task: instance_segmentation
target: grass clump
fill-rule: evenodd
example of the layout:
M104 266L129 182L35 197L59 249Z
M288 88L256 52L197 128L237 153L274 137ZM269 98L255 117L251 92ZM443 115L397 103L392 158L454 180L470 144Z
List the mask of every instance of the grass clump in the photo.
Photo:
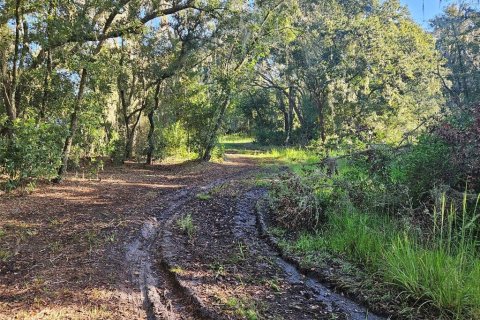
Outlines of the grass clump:
M419 297L423 297L440 309L448 312L456 319L467 317L474 319L478 319L480 315L480 258L478 250L478 217L477 210L478 200L470 215L467 206L467 200L465 195L460 215L453 204L448 209L444 195L441 208L434 211L434 223L431 241L424 243L406 234L397 236L385 254L386 267L385 276L390 280L399 285L408 292Z
M297 173L301 172L304 168L313 165L318 164L320 160L320 156L316 153L310 150L303 148L271 148L258 155L262 158L267 159L273 159L282 163L289 166L291 170Z
M10 251L4 249L0 249L0 261L5 262L9 260L12 255Z
M206 193L200 193L196 195L196 198L200 200L205 201L209 200L213 197L210 194Z
M327 250L333 253L345 256L372 270L378 269L381 265L386 247L395 233L395 225L393 221L387 218L376 215L369 215L360 213L356 211L351 212L335 213L331 213L327 215L327 222L325 227L314 233L302 233L295 242L293 246L294 250L303 253L309 253L323 251Z
M195 235L196 228L193 222L193 219L191 214L187 214L187 215L177 220L177 225L183 233L187 235L190 239L191 238Z
M227 298L226 305L229 307L235 310L235 313L239 316L243 317L244 319L251 320L255 320L259 319L259 316L254 304L254 303L246 299L240 299L233 297Z

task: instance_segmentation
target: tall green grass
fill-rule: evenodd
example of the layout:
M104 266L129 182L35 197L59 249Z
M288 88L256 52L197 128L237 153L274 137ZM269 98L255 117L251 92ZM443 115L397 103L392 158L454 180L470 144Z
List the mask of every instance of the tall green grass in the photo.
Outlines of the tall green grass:
M424 298L440 309L449 311L455 318L460 319L466 316L476 319L480 319L480 258L478 249L479 241L477 232L479 227L477 222L480 217L477 213L478 199L472 211L468 209L465 195L460 213L452 202L449 206L444 195L439 209L434 211L432 237L428 242L417 240L406 233L402 235L398 235L385 253L386 266L385 275L388 279L399 285L415 296Z
M407 228L403 228L392 218L376 214L366 214L353 210L346 210L328 214L328 222L323 229L314 234L302 234L294 245L295 250L306 253L325 250L342 255L362 265L369 271L381 274L386 282L396 285L413 299L428 303L443 311L446 316L458 319L480 319L480 264L478 231L480 226L478 222L480 218L477 213L478 201L473 209L468 209L466 197L459 211L453 204L448 204L444 196L439 209L433 212L433 226L429 236L422 236L414 233Z
M378 268L382 260L382 255L385 249L385 244L391 241L392 234L395 229L393 221L387 218L376 215L372 215L362 214L354 211L339 213L332 213L328 215L328 222L327 227L316 234L302 234L296 242L295 247L298 251L307 252L319 251L326 248L335 253L344 255L370 269Z
M302 148L296 148L285 147L281 148L271 148L265 151L258 156L262 158L274 160L283 164L288 165L291 170L296 173L301 173L304 169L317 164L320 160L320 156L313 151Z
M320 162L320 158L319 154L311 150L305 148L295 147L283 147L268 145L260 145L255 142L254 138L240 134L235 134L231 135L227 135L219 138L219 144L226 150L232 151L233 150L239 153L251 155L259 159L270 160L274 160L278 162L289 166L293 171L301 171L301 166L316 164Z

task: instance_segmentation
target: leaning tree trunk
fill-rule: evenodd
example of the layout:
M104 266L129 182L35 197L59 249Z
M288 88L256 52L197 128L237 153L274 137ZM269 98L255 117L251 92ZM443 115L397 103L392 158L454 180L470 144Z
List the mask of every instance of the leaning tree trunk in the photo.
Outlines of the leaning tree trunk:
M208 137L206 147L203 154L202 159L204 161L210 161L211 157L211 153L213 149L215 146L215 141L219 130L222 124L225 113L228 105L230 101L230 97L228 95L223 102L221 106L220 113L215 123L215 125L213 129Z
M70 129L65 140L62 155L62 163L58 171L58 176L55 180L58 182L61 180L68 167L68 162L74 136L78 127L78 115L81 105L85 89L87 74L87 70L82 68L80 83L73 112L70 118Z

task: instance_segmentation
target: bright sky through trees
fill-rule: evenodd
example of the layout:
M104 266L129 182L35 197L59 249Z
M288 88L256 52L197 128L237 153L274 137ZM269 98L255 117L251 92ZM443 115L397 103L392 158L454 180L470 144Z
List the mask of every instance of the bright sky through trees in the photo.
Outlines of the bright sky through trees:
M401 0L401 3L408 7L415 21L420 24L426 29L430 29L429 24L429 20L430 20L442 12L442 8L446 6L446 0L441 2L437 0L425 0L423 3L422 0Z
M427 30L431 30L430 26L429 21L442 13L443 9L449 4L455 3L454 1L442 0L399 0L402 4L407 6L414 20ZM469 3L472 7L476 7L480 6L479 1L464 1Z

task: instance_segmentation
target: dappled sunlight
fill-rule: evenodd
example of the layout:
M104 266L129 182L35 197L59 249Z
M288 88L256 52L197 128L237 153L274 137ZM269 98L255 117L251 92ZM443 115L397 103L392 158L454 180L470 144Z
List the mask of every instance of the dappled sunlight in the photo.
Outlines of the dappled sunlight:
M16 319L38 319L59 320L70 319L74 320L79 319L90 319L94 320L107 319L117 319L120 314L115 300L116 292L94 288L77 291L65 290L53 291L49 293L51 299L46 300L41 298L37 299L33 298L33 300L29 310L19 309L14 306L9 310L10 316ZM69 297L75 303L61 303L65 297ZM37 286L27 290L46 290L46 288ZM15 299L15 295L10 297L2 297L5 299ZM24 292L16 293L21 296Z
M125 280L125 270L120 270L125 239L134 235L148 215L159 212L164 205L161 196L199 183L205 183L231 172L241 171L256 164L245 157L236 157L232 159L228 159L222 163L197 163L175 166L175 172L163 171L161 166L152 170L137 169L133 166L106 169L101 175L102 180L81 179L72 175L59 184L50 184L27 195L5 197L1 203L0 242L2 246L0 253L0 278L6 304L1 308L16 309L26 315L55 319L77 314L81 318L109 316L111 309L109 305L120 299L127 305L131 302L125 297L133 294L132 289L128 283L120 288L115 287ZM194 273L187 276L211 278L212 272Z
M426 0L303 0L269 1L49 0L0 0L0 319L163 319L202 320L214 318L235 320L390 319L480 319L480 13L480 0L431 0L440 5L433 10ZM419 20L419 11L432 20Z

